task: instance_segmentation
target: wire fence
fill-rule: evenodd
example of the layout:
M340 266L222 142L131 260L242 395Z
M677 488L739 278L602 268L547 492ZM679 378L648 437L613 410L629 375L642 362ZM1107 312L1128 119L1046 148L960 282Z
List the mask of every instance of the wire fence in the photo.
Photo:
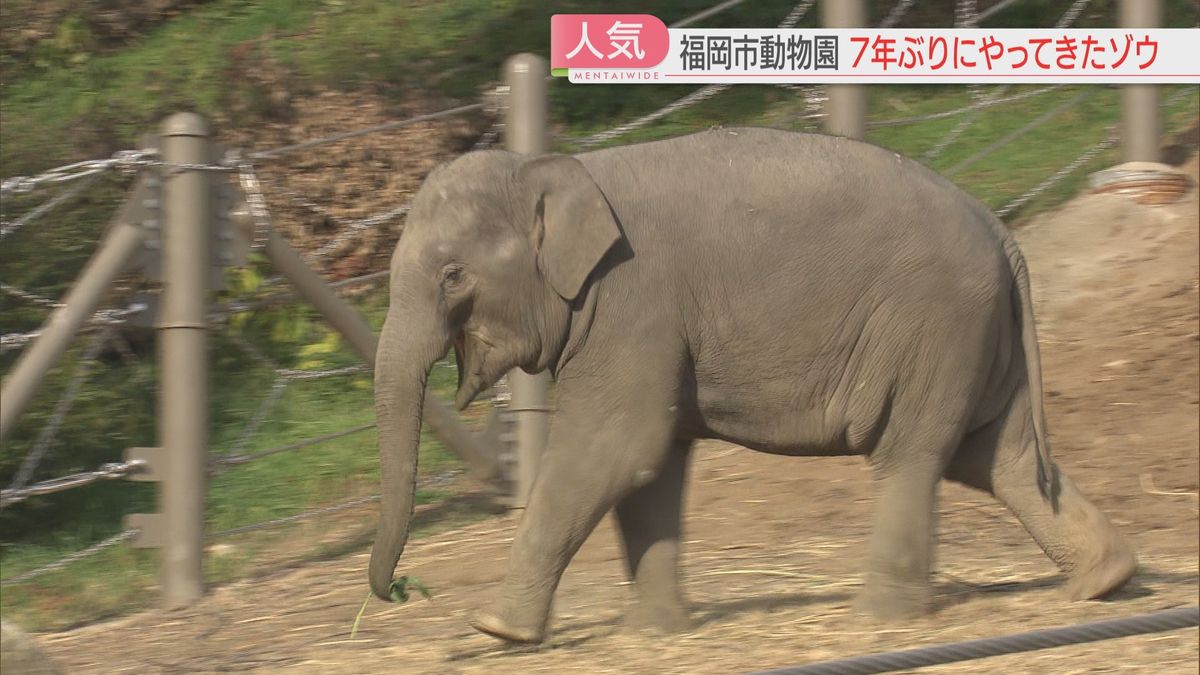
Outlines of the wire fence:
M139 532L135 529L128 529L81 550L66 556L60 559L8 578L0 582L0 587L7 587L26 582L49 573L63 569L78 561L88 558L102 551L133 539Z
M158 166L169 171L198 170L236 174L255 225L251 248L261 249L273 224L255 164L352 139L485 110L486 103L474 103L244 154L234 150L214 164L166 164L154 149L121 151L106 159L77 162L32 176L18 176L0 182L0 196L29 193L43 187L74 182L73 186L13 221L0 224L0 236L6 237L82 193L103 174L114 170L128 174ZM26 486L51 445L86 378L91 364L112 333L99 334L80 360L49 421L36 440L9 488L0 496L0 508L34 497L92 484L100 480L126 477L142 468L139 463L108 463L95 470L55 478ZM365 424L256 452L245 452L292 382L360 373L366 370L361 365L314 372L281 367L240 336L230 334L230 341L252 360L275 372L275 380L226 454L211 458L209 472L217 472L282 453L301 449L373 429L374 424ZM410 209L408 203L364 218L349 221L332 217L323 207L296 194L284 192L293 202L330 219L339 233L307 256L315 262L339 250L358 234L401 217ZM32 579L130 539L134 533L126 531L63 559L5 580L5 586ZM267 522L214 533L218 536L277 526L367 503L378 497L368 497ZM290 292L279 292L267 298L249 302L233 302L209 316L214 322L221 323L236 314L293 298ZM746 0L727 0L672 24L677 28L697 23L741 4ZM48 309L58 309L59 303L5 283L0 289L7 294ZM0 350L19 349L38 337L39 331L0 335ZM93 324L114 325L130 314L146 310L143 304L126 311L102 310L92 319ZM471 150L486 149L498 140L504 128L498 121L482 134ZM815 0L804 0L781 23L782 28L797 25ZM387 277L386 270L342 280L331 285L342 287L370 282Z
M125 308L119 309L103 309L96 312L89 318L85 331L99 327L120 325L127 322L129 318L147 310L147 304L135 302ZM41 335L40 329L23 333L9 333L0 335L0 353L24 347ZM54 308L58 308L58 303L54 303Z
M29 481L48 451L80 391L100 351L110 337L110 331L106 330L96 336L76 364L75 371L57 402L49 419L42 429L15 475L8 489L4 490L5 496L0 499L0 507L22 500L8 495L18 495Z
M0 223L0 238L8 237L80 195L108 172L132 173L154 168L169 172L202 170L236 175L254 220L253 247L262 248L273 224L256 164L356 138L488 110L483 101L244 154L235 151L212 164L167 164L154 150L126 150L102 159L74 163L31 176L16 176L0 182L0 196L23 194L54 186L72 184L14 220ZM0 492L0 509L42 495L132 476L146 467L139 460L105 463L96 469L31 483L88 376L100 350L113 339L113 329L147 306L133 303L126 309L97 311L88 326L101 328L85 349L43 429L35 439L9 487ZM272 383L226 452L210 457L208 472L215 474L273 456L341 439L373 429L375 424L363 424L252 452L248 449L294 382L365 373L367 369L360 365L320 370L291 369L281 366L240 335L231 332L226 336L246 357L275 374ZM1062 90L1060 85L1009 93L1009 87L974 88L970 104L950 110L866 122L870 130L959 118L959 122L925 152L924 159L933 160L962 138L988 111ZM336 228L336 235L307 254L316 263L342 250L356 236L402 218L410 208L409 202L356 220L334 217L327 208L287 188L271 188L292 203L327 218ZM584 149L622 138L727 91L729 84L704 86L653 111L577 140L562 139L565 144ZM1120 141L1113 127L1102 139L1026 191L1010 199L995 211L1001 218L1012 215ZM951 177L972 168L1000 150L1080 105L1094 90L1088 89L1062 102L942 172ZM380 495L369 495L279 518L208 533L210 539L278 527L375 503ZM133 539L139 532L129 528L73 554L4 580L3 587L26 582ZM290 290L249 301L234 300L217 309L210 318L218 325L234 315L293 300ZM1001 0L978 12L975 2L963 0L956 9L955 25L973 26L993 18L1020 0ZM3 293L45 309L56 310L60 303L42 295L7 284L0 284ZM746 0L727 0L672 24L672 28L689 26L743 4ZM804 119L819 120L822 95L819 87L786 86L801 93L809 110ZM801 0L779 21L778 28L794 28L808 16L816 0ZM898 0L879 23L882 28L898 26L917 1ZM37 331L0 335L0 351L22 348L40 335ZM385 269L331 283L336 289L365 284L388 278ZM1089 5L1089 0L1075 0L1055 24L1059 29L1072 25ZM495 122L477 140L471 150L490 148L503 134L503 123ZM884 672L875 670L792 670L778 672ZM1165 102L1168 106L1192 92L1186 89Z
M54 197L35 208L30 210L15 221L0 223L0 240L19 230L26 225L81 194L92 186L100 177L100 173L96 173L83 178ZM13 191L17 191L14 186Z
M967 3L960 0L957 10L958 18L955 24L967 27L973 27L1013 4L1017 0L1005 0L983 12L973 11L974 2ZM979 120L979 114L973 114L966 117L944 137L924 154L923 159L929 161L936 158L956 141ZM1060 29L1070 27L1088 6L1091 0L1074 0L1053 27ZM1009 89L1009 85L997 85L987 97L983 97L984 88L977 85L971 85L978 103L988 102L988 106L1002 99ZM1062 85L1047 87L1048 92L1059 89ZM980 105L977 110L987 106Z

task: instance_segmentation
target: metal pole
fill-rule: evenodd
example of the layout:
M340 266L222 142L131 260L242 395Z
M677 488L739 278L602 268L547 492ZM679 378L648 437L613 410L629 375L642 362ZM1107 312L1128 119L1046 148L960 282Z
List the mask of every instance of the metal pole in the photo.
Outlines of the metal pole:
M533 155L546 153L549 147L547 120L547 105L546 80L549 73L546 62L540 57L530 54L520 54L509 57L504 66L504 79L509 88L509 102L505 127L505 145L512 152ZM546 371L531 375L519 369L514 369L507 375L511 393L510 409L515 416L517 445L517 477L513 506L522 509L527 502L542 454L546 446L550 421L548 399L550 374Z
M364 317L333 291L316 272L309 267L283 236L271 231L266 240L265 252L272 265L288 280L299 296L312 305L337 330L344 336L354 352L369 365L374 366L377 346L377 337Z
M375 363L378 339L365 318L333 291L316 272L309 267L283 236L271 231L267 239L265 252L274 267L285 276L300 296L314 307L344 337L358 356L373 367ZM426 391L422 419L447 448L463 459L473 477L482 481L491 481L499 472L499 458L467 428L462 425L456 414L431 392Z
M77 332L92 315L115 277L124 271L143 242L144 232L139 224L117 221L112 226L99 249L91 258L59 308L55 309L40 331L40 336L20 355L0 393L0 439L4 438L12 429L29 404L46 374L58 361L69 346Z
M1123 161L1160 161L1160 143L1162 123L1159 112L1159 87L1152 84L1130 84L1121 86L1122 116L1121 140ZM1124 28L1151 28L1161 26L1161 0L1120 0L1120 25Z
M165 474L160 491L162 521L161 574L163 602L167 608L187 607L203 596L202 566L205 486L208 427L208 359L206 315L210 258L209 253L210 231L214 224L209 175L199 170L172 172L169 168L164 170L163 201L163 293L158 323L160 386L159 436L165 457ZM205 120L193 113L179 113L168 118L162 125L162 151L166 164L205 163L210 159L209 128Z
M827 94L825 128L828 134L858 139L865 138L866 90L863 85L843 84L827 85ZM863 0L821 0L822 25L828 28L848 28L865 27L867 22L865 4Z

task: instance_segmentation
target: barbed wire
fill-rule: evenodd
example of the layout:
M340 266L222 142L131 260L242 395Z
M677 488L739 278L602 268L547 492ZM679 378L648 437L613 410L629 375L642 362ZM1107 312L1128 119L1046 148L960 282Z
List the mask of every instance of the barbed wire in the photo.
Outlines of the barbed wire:
M217 457L213 462L214 467L229 467L245 464L269 456L312 446L372 429L377 425L373 423L367 423L342 430L279 446L266 450L253 453L240 454L240 449L228 455Z
M803 0L796 5L792 9L777 26L777 29L793 29L800 23L807 14L816 1Z
M504 122L498 120L489 127L472 146L471 151L476 151L490 148L499 140L504 128Z
M725 0L725 1L680 20L675 22L668 27L672 28L683 28L699 22L733 7L742 4L746 0Z
M173 163L163 161L158 150L151 149L117 151L110 158L86 160L54 168L33 176L16 176L0 181L0 196L28 193L42 186L64 183L96 176L105 172L114 170L126 173L133 173L142 168L161 167L169 170L169 175L192 171L227 172L235 171L237 167L226 159L213 164L197 163Z
M51 415L26 456L6 491L10 493L25 487L40 464L61 427L96 359L111 334L112 326L108 326L97 335L86 349L77 364L76 369L57 402Z
M206 534L205 539L210 540L220 537L272 528L316 517L346 510L380 500L380 495L370 495L280 518ZM135 538L139 533L138 529L130 528L77 552L73 553L53 562L4 580L0 584L4 587L21 583L66 567L73 563L91 556L101 551Z
M0 490L0 509L26 500L31 497L51 494L88 485L103 480L110 480L128 477L143 470L146 466L144 460L132 460L127 462L112 462L103 464L95 470L75 473L39 482L25 487Z
M0 335L0 353L5 352L22 347L35 339L40 335L40 331L31 331L24 333L9 333Z
M91 327L119 325L125 323L129 316L145 311L148 306L143 303L134 303L124 309L106 309L97 311L88 321L87 325ZM0 335L0 353L22 347L41 336L41 328L33 331L22 333L11 333ZM55 308L61 305L54 303Z
M53 197L14 220L0 224L0 239L7 237L39 217L81 194L95 183L100 177L99 172L85 177Z
M294 300L296 296L294 291L286 289L261 298L247 301L231 301L220 311L212 314L209 318L212 323L223 323L230 315L253 311L261 308ZM385 279L390 276L390 271L386 269L327 283L330 287L336 289Z
M974 26L1021 0L1001 0L985 10L978 12L968 26Z
M316 370L282 369L279 374L291 381L300 380L313 380L359 373L368 372L369 369L364 364L357 364L332 369Z
M5 587L27 581L43 575L47 573L61 569L73 563L93 555L101 551L132 539L141 531L132 527L84 549L48 564L3 580L0 585Z
M997 216L1004 218L1058 183L1072 173L1092 160L1102 152L1118 144L1120 140L1117 126L1113 125L1107 128L1107 136L1096 144L1090 147L1072 161L1049 176L1029 190L1004 205L995 212ZM1185 97L1196 93L1196 89L1184 88L1169 97L1164 103L1163 107L1170 107Z
M231 449L230 454L239 455L245 448L261 426L265 422L274 406L278 403L290 382L286 377L277 376L266 396L261 401L255 413L236 440Z
M1003 97L1012 85L1001 85L992 90L991 94L981 100L977 98L976 104L987 103L974 108L976 112L963 119L922 156L927 163L938 157L947 148L960 138L980 117L977 111L994 104ZM1075 0L1054 25L1056 29L1062 29L1072 25L1091 0ZM964 22L965 27L975 26L981 21L1007 6L1004 1L986 11L967 16ZM972 85L974 95L979 95L984 89L977 85ZM1054 90L1060 88L1064 85L1056 85L1048 89Z
M243 337L239 335L230 333L228 337L232 343L247 355L265 367L274 371L278 377L287 381L321 379L366 371L366 365L359 364L323 370L313 370L293 369L282 367Z
M955 14L954 25L957 27L968 27L973 26L977 23L978 9L976 0L957 0L955 7Z
M727 84L711 84L700 88L652 112L607 130L597 133L574 142L579 148L589 148L604 142L615 139L648 125L658 120L720 94L733 85ZM803 18L815 3L815 0L801 0L778 25L779 29L794 28Z
M1025 205L1032 199L1051 187L1107 149L1113 147L1121 140L1115 125L1108 128L1109 133L1107 137L1088 149L1082 154L1037 185L1002 207L996 212L998 216L1003 217ZM1198 90L1193 87L1185 87L1166 99L1163 104L1163 108L1169 108L1187 96L1196 94Z
M239 185L242 190L245 201L251 215L253 231L251 239L251 250L261 250L266 246L271 230L271 221L269 209L252 161L238 158L237 163Z
M115 153L109 158L82 161L54 168L33 176L17 176L0 181L0 196L16 193L27 193L43 185L63 183L85 178L114 169L125 171L131 171L142 167L160 164L157 152L152 150L123 150Z
M943 177L950 178L979 162L1001 148L1005 147L1022 136L1042 126L1092 96L1095 91L1093 88L1086 88L1070 99L1064 101L1013 131L986 146L979 151L942 172Z
M589 148L604 142L615 139L637 130L667 116L713 97L727 90L732 85L726 84L711 84L700 88L677 100L652 112L618 126L582 139L575 144L581 148Z
M12 296L40 306L49 309L56 309L62 306L62 303L50 299L39 294L4 283L0 281L0 291Z
M355 235L365 230L394 220L406 214L411 209L411 202L378 214L354 221L342 221L334 219L339 227L339 232L334 238L314 251L311 256L315 258L322 258L340 248Z
M951 130L935 145L927 151L924 156L925 161L933 160L957 140L980 119L978 114L974 114L963 120ZM1091 0L1075 0L1055 23L1055 29L1063 29L1075 22ZM1003 84L994 89L989 96L982 99L988 102L989 106L1002 98L1013 85ZM983 14L978 13L967 19L967 26L977 25L982 19ZM983 90L983 86L972 85L972 94L979 95ZM1049 86L1048 90L1060 89L1062 85ZM979 106L979 110L987 106Z
M903 17L911 6L915 3L915 0L899 0L886 17L884 18L879 27L885 29L895 27Z
M1090 3L1090 0L1075 0L1072 4L1056 24L1054 28L1061 29L1067 27L1073 24Z
M386 278L390 276L390 270L386 269L336 281L329 284L331 288L339 288L368 282Z
M1109 127L1109 135L1097 144L1089 148L1069 163L1018 197L996 210L996 215L1003 218L1023 206L1031 200L1059 182L1105 150L1116 145L1120 139L1119 135L1115 132L1115 127Z
M955 27L970 28L977 27L979 13L977 0L960 0L956 3L955 12ZM951 143L975 121L972 116L960 121L942 141L931 150L927 159L931 159L938 154ZM990 99L1002 99L1003 88L998 89L994 96L988 97L986 88L979 83L967 83L967 91L973 104L978 104L986 102Z
M266 396L261 400L255 413L239 435L227 455L214 458L211 462L210 471L215 472L218 468L239 465L264 457L321 443L372 428L373 424L353 428L287 444L255 453L244 453L245 449L269 416L292 381L324 378L367 371L365 366L361 364L320 371L294 370L281 367L240 335L231 334L227 336L233 344L259 364L275 372L276 378Z
M959 108L921 115L866 122L868 128L878 128L918 123L948 118L994 106L1019 101L1037 96L1057 89L1057 86L1048 86L1021 92L1002 98L985 98Z

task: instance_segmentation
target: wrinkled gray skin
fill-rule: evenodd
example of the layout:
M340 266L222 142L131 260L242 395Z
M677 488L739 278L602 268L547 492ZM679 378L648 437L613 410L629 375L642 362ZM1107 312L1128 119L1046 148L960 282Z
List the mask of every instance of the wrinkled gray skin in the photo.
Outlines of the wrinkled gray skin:
M746 128L714 130L680 138L568 156L523 157L502 151L472 152L432 172L417 196L391 265L391 303L379 346L375 384L383 489L381 516L370 564L370 587L384 600L408 534L424 386L433 363L455 347L462 375L455 403L462 407L511 368L553 371L559 388L548 449L513 544L509 570L497 599L472 622L481 631L513 642L543 641L553 594L566 565L600 519L614 507L637 597L634 619L672 631L690 625L678 578L682 500L690 446L696 438L720 438L763 452L800 456L864 455L873 469L879 497L859 607L882 619L908 617L927 612L936 491L943 476L990 493L1010 508L1049 557L1067 573L1071 598L1099 598L1122 586L1135 571L1135 556L1111 524L1050 461L1043 418L1040 369L1025 263L1002 224L983 205L919 164L872 145L840 138Z

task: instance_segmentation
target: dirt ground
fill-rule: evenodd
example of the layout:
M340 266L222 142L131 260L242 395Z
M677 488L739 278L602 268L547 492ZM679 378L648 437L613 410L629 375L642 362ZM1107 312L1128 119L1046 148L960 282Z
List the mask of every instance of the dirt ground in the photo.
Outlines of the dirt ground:
M691 633L666 636L636 631L621 623L630 596L611 522L605 521L570 566L557 595L552 640L540 648L510 648L467 627L466 616L495 590L503 574L515 522L501 517L411 542L399 569L424 581L436 595L401 605L370 602L355 638L349 630L365 595L366 550L216 589L195 609L170 613L153 611L38 638L68 672L503 673L551 672L624 673L747 672L858 654L1019 632L1196 604L1198 592L1198 439L1200 435L1199 213L1194 189L1182 203L1148 208L1118 196L1086 196L1031 222L1018 233L1034 278L1054 453L1063 467L1136 543L1142 567L1131 585L1107 602L1071 603L1057 593L1064 579L1003 507L984 495L947 483L942 493L936 588L938 612L924 619L900 625L878 625L851 612L873 500L868 472L859 458L796 459L767 456L716 443L702 446L695 457L688 506L684 578L699 627ZM1127 671L1195 674L1200 650L1196 628L930 668L926 672L1081 673ZM344 521L348 527L373 519L368 508ZM1195 157L1185 168L1196 179Z

